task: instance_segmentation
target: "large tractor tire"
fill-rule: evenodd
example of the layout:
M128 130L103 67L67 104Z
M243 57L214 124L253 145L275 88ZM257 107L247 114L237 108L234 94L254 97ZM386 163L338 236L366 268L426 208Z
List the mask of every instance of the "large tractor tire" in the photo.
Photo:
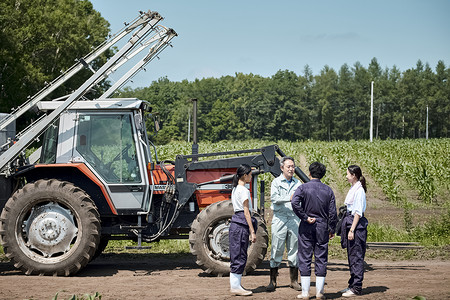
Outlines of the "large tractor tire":
M220 276L228 275L230 271L229 236L229 227L233 213L233 206L230 200L219 202L212 204L200 212L192 224L189 239L191 253L197 257L196 263L208 274ZM268 235L267 228L263 220L258 214L254 215L258 222L257 237L255 243L250 243L248 251L248 258L244 273L249 273L255 270L263 260L267 251L268 243Z
M7 257L13 261L15 267L20 269L27 275L46 275L69 276L74 274L84 267L93 258L100 241L100 217L97 209L90 197L84 191L70 183L53 179L49 180L40 180L28 184L13 194L6 204L0 218L0 231L1 243Z

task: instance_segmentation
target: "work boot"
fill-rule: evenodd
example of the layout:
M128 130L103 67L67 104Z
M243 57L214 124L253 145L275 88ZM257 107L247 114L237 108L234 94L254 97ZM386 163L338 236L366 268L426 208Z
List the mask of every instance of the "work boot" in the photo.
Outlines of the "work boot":
M350 289L348 290L341 295L344 297L348 297L346 298L350 297L354 297L358 295L351 290L353 289Z
M320 276L316 276L316 299L320 299L321 300L326 299L324 295L324 289L325 281L325 277Z
M271 292L275 291L277 283L276 281L277 279L278 272L278 268L270 268L270 282L266 289L267 292Z
M299 299L309 300L310 280L310 276L301 276L301 285L302 293L297 296L298 300Z
M241 289L230 289L230 293L233 295L238 296L251 296L253 294L252 291L243 289L244 288L239 288Z
M297 267L290 267L290 287L297 291L301 291L301 287L298 282L298 271Z
M245 290L241 285L242 274L230 273L230 293L237 296L248 296L252 295L252 291L248 290Z

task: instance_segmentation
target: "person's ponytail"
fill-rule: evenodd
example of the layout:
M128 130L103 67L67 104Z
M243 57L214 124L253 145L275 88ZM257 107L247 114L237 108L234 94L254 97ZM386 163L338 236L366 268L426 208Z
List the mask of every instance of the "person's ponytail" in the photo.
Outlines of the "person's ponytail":
M237 174L236 173L233 177L233 187L236 187L238 184L239 178Z
M360 181L362 186L365 192L367 192L366 180L364 176L362 175L361 174Z

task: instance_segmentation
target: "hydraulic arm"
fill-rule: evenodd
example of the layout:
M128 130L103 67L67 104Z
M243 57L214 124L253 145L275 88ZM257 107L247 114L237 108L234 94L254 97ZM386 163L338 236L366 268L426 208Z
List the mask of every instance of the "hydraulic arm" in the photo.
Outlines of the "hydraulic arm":
M109 76L109 75L120 67L133 56L147 47L151 46L149 54L142 59L102 96L102 99L110 95L119 88L147 64L159 53L168 46L170 41L177 33L173 30L157 25L163 18L156 12L142 13L131 23L92 52L80 60L63 74L27 101L8 117L3 119L0 124L0 131L47 96L59 86L69 79L85 66L86 66L107 49L132 32L132 35L124 46L73 93L67 96L63 103L51 113L39 119L22 133L18 135L19 139L6 151L0 157L0 172L7 175L12 172L6 167L12 161L28 146L43 133L43 132L52 122L58 118L60 114L76 101L80 99L86 92Z

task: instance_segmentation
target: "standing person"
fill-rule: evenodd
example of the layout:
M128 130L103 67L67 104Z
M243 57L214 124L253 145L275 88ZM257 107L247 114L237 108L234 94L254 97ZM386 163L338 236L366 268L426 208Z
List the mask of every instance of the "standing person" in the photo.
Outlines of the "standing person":
M295 192L291 201L294 212L300 217L299 235L298 258L301 277L301 285L302 293L296 298L305 299L309 299L311 268L312 256L314 252L315 259L316 291L316 299L325 299L324 294L324 287L327 270L328 250L328 243L330 238L333 238L337 221L337 214L334 193L330 187L321 182L321 178L326 174L326 167L319 162L315 162L310 165L309 170L311 181L300 186Z
M251 166L245 164L241 164L233 178L233 187L231 198L234 210L229 230L230 267L230 292L235 295L246 296L252 295L252 291L244 289L241 285L241 281L247 260L247 251L250 239L252 243L256 242L256 235L257 223L256 219L251 216L252 212L252 205L250 192L244 185L252 181Z
M344 290L342 296L347 297L353 297L362 293L362 285L364 274L364 259L366 250L367 230L368 221L364 216L366 205L366 181L359 166L355 165L350 165L347 170L347 179L351 185L351 187L347 195L344 203L348 209L341 226L341 244L343 248L347 248L348 261L351 276L348 282L348 288Z
M270 282L266 289L268 292L274 291L277 285L277 279L278 269L282 260L285 247L286 245L288 263L290 271L290 287L298 291L301 290L298 280L298 275L297 254L298 244L297 233L299 225L299 219L293 211L290 200L294 192L300 184L299 180L293 177L295 168L295 163L293 158L287 156L280 159L280 167L282 171L281 175L273 180L271 186L271 207L273 211L273 216L271 228L272 236L271 256L270 261Z

